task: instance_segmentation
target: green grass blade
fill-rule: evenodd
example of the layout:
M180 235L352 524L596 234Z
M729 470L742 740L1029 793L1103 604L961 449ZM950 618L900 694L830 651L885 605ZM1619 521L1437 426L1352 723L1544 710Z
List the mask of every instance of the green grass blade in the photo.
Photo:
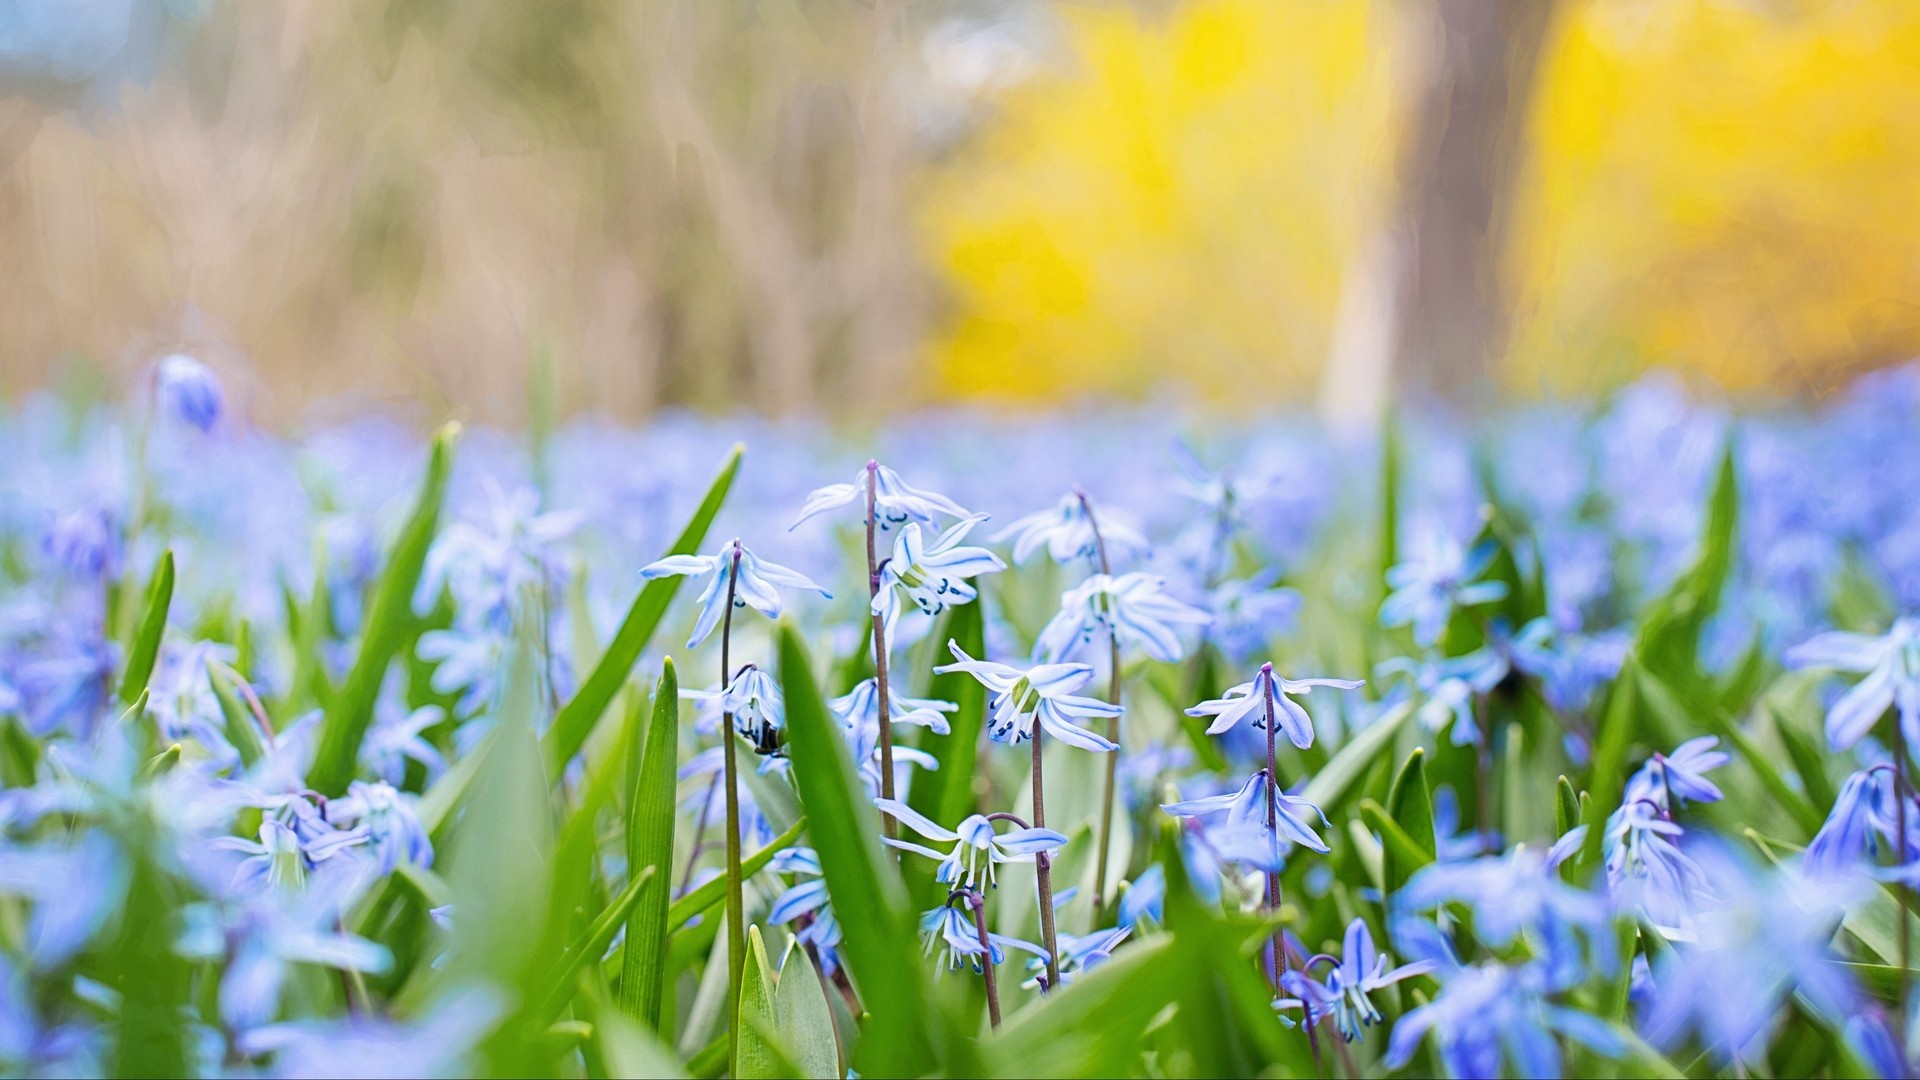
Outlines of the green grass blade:
M661 577L646 584L634 599L613 640L571 700L561 708L543 742L550 768L555 771L577 753L627 678L633 666L651 638L684 578ZM695 554L724 501L739 468L745 447L735 444L697 510L666 555Z
M414 620L412 601L437 527L447 488L459 426L451 423L435 435L423 483L411 514L391 549L366 616L359 652L344 683L334 694L322 723L315 759L307 777L310 786L327 796L343 793L353 775L361 742L372 720L375 701L389 665L401 647Z
M1390 892L1397 892L1406 882L1414 870L1436 858L1437 849L1430 795L1424 769L1424 749L1416 748L1410 754L1391 787L1385 809L1388 816L1415 846L1421 856L1416 862L1402 858L1391 844L1386 846L1387 856L1384 871L1386 886Z
M732 1075L741 1080L788 1080L802 1075L779 1041L775 998L778 993L759 929L757 925L748 927L747 942L748 958L743 970L737 1014L741 1025Z
M655 689L649 727L638 750L640 761L626 819L625 835L629 868L649 868L664 882L672 871L675 825L679 702L676 668L669 657ZM661 1030L661 1008L664 992L670 889L664 887L650 890L629 915L620 988L620 1008L653 1031Z
M1365 824L1380 836L1385 859L1383 874L1388 892L1396 892L1414 872L1434 860L1433 853L1424 849L1417 839L1413 836L1378 803L1369 798L1360 801L1359 810Z
M119 688L119 697L123 705L132 705L145 692L155 666L166 623L175 581L175 565L171 549L162 552L148 591L146 607L129 646L126 665Z
M250 767L262 760L265 752L257 722L240 699L238 689L221 666L209 657L205 665L207 674L224 721L223 731L228 741L237 751L243 764Z
M938 769L917 774L909 793L909 805L933 821L956 822L974 811L974 776L986 705L985 688L976 678L958 671L935 675L928 695L934 699L954 702L959 707L950 717L950 733L944 736L923 730L918 745L939 761ZM949 636L972 656L985 656L983 596L972 603L953 608L947 626Z
M856 1066L864 1075L916 1076L935 1068L936 1061L915 925L899 873L880 842L881 824L859 779L836 720L829 714L796 629L784 621L777 630L780 680L786 701L789 752L833 907L844 933L841 953L871 1018L855 1050Z
M802 948L791 948L781 970L775 997L775 1013L780 1043L787 1051L800 1076L813 1080L836 1080L841 1074L832 1013L825 987L807 951Z
M641 899L651 894L664 895L667 890L656 883L665 877L649 865L634 875L625 888L589 926L578 941L569 944L555 960L555 971L548 977L543 1016L549 1019L556 1017L572 994L574 978L589 958L599 959Z
M684 927L693 918L724 901L726 892L725 877L715 877L685 894L670 905L667 918L668 932ZM807 824L803 818L771 842L751 855L743 857L741 865L743 879L750 877L764 868L774 855L791 846L796 842Z

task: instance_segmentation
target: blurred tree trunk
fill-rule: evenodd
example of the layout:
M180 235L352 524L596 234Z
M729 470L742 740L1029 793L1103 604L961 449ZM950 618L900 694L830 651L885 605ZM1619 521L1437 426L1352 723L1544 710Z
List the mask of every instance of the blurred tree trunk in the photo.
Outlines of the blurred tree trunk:
M1323 393L1324 404L1335 419L1371 423L1392 384L1403 394L1429 393L1467 405L1489 399L1507 338L1509 296L1500 275L1508 203L1525 158L1521 144L1534 76L1556 5L1552 0L1435 0L1413 8L1419 86L1412 96L1399 182L1385 231L1360 254L1340 312Z

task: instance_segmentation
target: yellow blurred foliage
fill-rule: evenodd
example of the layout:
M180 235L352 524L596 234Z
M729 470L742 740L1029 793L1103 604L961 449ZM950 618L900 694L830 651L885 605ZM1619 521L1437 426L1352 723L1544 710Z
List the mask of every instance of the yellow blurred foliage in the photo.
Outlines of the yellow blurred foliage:
M1033 397L1088 390L1137 395L1169 377L1192 382L1215 401L1244 396L1248 378L1269 383L1259 399L1307 391L1325 359L1342 288L1366 241L1391 222L1397 165L1409 122L1403 4L1192 0L1154 21L1127 9L1061 10L1071 67L1033 78L1003 95L1000 115L961 156L931 176L922 206L924 232L953 297L946 328L929 346L941 388L953 393ZM1504 374L1511 386L1557 390L1600 389L1657 363L1739 387L1811 388L1920 352L1920 216L1910 209L1920 185L1920 4L1891 0L1799 4L1698 0L1597 0L1562 5L1541 59L1504 261L1502 300L1515 306Z
M1900 0L1836 3L1663 2L1582 4L1562 19L1534 102L1532 162L1509 255L1519 314L1509 368L1521 383L1577 390L1657 363L1700 373L1733 387L1823 388L1857 370L1907 359L1920 352L1920 175L1920 5Z
M947 392L1034 397L1086 388L1137 394L1175 375L1222 399L1244 378L1305 384L1322 360L1346 265L1390 178L1390 71L1382 51L1381 13L1365 5L1226 0L1181 6L1157 24L1126 8L1061 12L1077 66L1036 76L1012 90L969 154L932 175L922 217L935 259L945 270L956 310L948 334L933 344L936 377Z

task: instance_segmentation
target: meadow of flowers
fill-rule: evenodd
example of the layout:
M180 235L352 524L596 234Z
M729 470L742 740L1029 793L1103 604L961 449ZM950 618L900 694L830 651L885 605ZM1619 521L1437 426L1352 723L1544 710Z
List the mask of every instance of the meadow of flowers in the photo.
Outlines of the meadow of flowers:
M249 426L207 367L175 355L112 402L45 393L0 410L0 1070L9 1075L1105 1076L1913 1075L1910 902L1920 881L1920 806L1911 781L1920 702L1920 370L1882 373L1815 407L1736 413L1653 379L1595 404L1520 407L1470 424L1409 408L1378 438L1325 431L1303 414L1230 422L1160 410L1003 414L946 411L847 425L665 415L640 430L579 421L512 434L366 418L282 437Z

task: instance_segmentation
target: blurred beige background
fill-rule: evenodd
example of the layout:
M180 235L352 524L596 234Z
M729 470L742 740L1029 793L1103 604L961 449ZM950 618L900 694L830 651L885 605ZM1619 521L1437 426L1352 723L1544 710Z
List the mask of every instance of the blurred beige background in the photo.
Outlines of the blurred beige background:
M225 369L264 420L298 416L314 401L384 401L508 422L525 418L532 371L547 372L561 408L637 416L665 404L846 414L958 397L1034 402L1169 392L1235 410L1314 401L1337 415L1370 415L1396 386L1462 397L1599 391L1654 365L1739 391L1814 393L1920 350L1920 4L1735 0L1598 0L1050 3L1039 0L664 0L215 2L0 0L0 392L20 394L79 362L130 373L162 349L189 348Z

